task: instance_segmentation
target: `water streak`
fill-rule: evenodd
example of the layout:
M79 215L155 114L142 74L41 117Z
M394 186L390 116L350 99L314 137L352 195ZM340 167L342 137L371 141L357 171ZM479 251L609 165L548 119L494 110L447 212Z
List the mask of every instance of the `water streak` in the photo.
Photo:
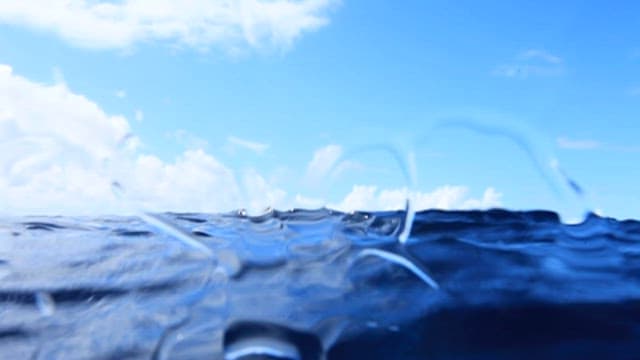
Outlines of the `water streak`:
M206 243L214 254L238 254L241 263L260 258L268 265L243 268L241 276L228 277L233 272L187 251L135 217L101 218L39 218L3 220L0 227L6 230L2 243L2 267L11 271L0 283L0 354L4 358L65 358L72 354L80 358L221 358L268 352L299 359L400 358L448 357L489 359L526 357L532 351L545 358L560 358L568 353L588 358L592 351L614 357L640 352L637 302L640 298L640 222L609 219L592 214L583 224L566 225L552 212L470 211L429 211L416 213L410 242L403 244L396 240L401 212L350 214L327 211L274 211L254 221L232 214L164 214L188 231L205 228L212 237L230 240ZM288 247L274 248L259 245L286 241ZM28 222L50 225L25 231ZM394 356L393 349L406 349L403 355ZM9 235L13 231L23 232L19 237ZM440 291L424 291L427 285ZM178 220L186 217L203 221Z

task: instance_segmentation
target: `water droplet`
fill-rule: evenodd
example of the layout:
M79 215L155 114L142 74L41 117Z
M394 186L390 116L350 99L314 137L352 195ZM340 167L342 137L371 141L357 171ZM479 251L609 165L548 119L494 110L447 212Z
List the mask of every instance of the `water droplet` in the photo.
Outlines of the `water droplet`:
M47 317L52 316L55 312L55 302L51 296L48 292L38 291L35 296L37 306L42 316Z
M223 249L216 252L217 255L218 265L228 277L233 277L241 271L242 267L242 262L238 256L233 250L227 249Z
M164 219L159 215L144 212L139 214L140 217L148 223L162 230L168 234L179 240L188 246L198 250L209 257L213 257L213 252L205 245L190 234L168 221Z

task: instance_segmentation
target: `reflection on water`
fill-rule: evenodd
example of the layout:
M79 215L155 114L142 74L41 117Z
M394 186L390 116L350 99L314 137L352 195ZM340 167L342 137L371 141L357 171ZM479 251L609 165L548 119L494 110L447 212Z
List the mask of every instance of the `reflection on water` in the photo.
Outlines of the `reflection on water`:
M512 212L501 210L461 212L430 211L418 213L404 254L398 247L397 235L403 226L404 212L344 214L328 210L300 210L285 212L274 211L256 218L237 214L158 214L206 247L212 258L133 217L73 218L3 218L0 224L0 351L4 358L77 359L95 358L186 359L211 358L248 359L252 356L294 359L401 358L520 358L606 355L620 358L640 352L640 223L590 216L580 225L564 225L554 212ZM401 255L430 276L439 288L431 287L410 268L379 256L362 256L363 252Z

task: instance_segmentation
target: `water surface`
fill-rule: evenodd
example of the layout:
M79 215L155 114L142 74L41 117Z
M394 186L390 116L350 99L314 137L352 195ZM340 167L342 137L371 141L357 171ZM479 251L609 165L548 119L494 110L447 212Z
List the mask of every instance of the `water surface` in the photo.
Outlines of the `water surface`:
M516 212L501 210L457 212L431 211L417 213L409 241L403 246L397 240L404 222L404 212L345 213L323 210L273 211L255 218L238 214L159 214L211 250L211 257L136 217L75 218L71 217L13 217L0 219L0 354L7 359L223 359L249 359L251 354L265 354L262 358L337 359L390 359L633 358L640 350L640 222L615 220L592 215L579 225L562 224L555 213L542 211ZM406 261L401 263L370 254L391 254ZM435 282L431 285L416 275L421 272Z

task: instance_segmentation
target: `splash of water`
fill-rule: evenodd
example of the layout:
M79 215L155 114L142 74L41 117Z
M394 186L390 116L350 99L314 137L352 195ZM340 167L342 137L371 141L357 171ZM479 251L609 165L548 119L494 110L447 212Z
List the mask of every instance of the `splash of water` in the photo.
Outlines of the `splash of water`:
M375 151L381 151L391 156L403 177L407 189L407 197L405 204L403 223L397 235L396 244L388 249L366 248L355 254L348 267L356 266L361 258L376 257L407 269L429 287L436 290L440 288L438 282L429 275L425 266L412 255L407 245L409 241L415 216L415 211L412 198L417 184L417 173L414 153L410 153L405 160L398 148L385 144L363 146L343 155L332 166L330 172L334 172L350 159L360 154ZM280 325L260 323L252 325L252 331L245 331L243 337L230 341L226 337L235 331L233 325L225 331L225 359L234 360L249 356L267 356L292 359L307 359L295 339L296 330ZM115 180L112 184L113 191L139 215L144 221L181 242L188 247L210 258L212 262L222 273L227 280L242 270L242 263L235 252L229 251L214 254L207 246L172 222L159 215L143 209L130 200L123 186ZM553 190L558 190L548 173L547 163L523 133L503 128L462 121L449 121L438 124L435 128L456 127L468 129L485 135L504 137L512 141L525 152L537 170L551 186ZM174 346L194 334L208 329L211 325L192 327L185 331L191 320L187 320L168 329L163 336L154 355L154 359L168 359ZM560 168L556 161L552 169L564 179L564 183L569 186L575 195L583 197L585 191ZM344 321L338 325L334 324L329 332L335 335L335 339L344 327ZM240 210L239 215L246 216L246 211ZM321 347L316 354L323 354ZM203 286L202 297L206 293ZM259 332L253 331L261 328ZM192 319L193 313L188 318Z
M112 181L111 185L113 193L126 204L129 208L133 210L135 214L141 217L144 221L177 239L186 245L201 252L209 257L213 256L211 250L179 228L167 221L162 219L158 216L150 213L142 209L127 197L124 187L117 181Z
M425 145L441 131L449 129L459 129L481 135L486 136L506 139L516 146L519 150L523 152L537 173L545 182L554 195L566 202L576 205L580 208L582 221L593 211L587 200L587 194L583 187L562 168L558 159L548 146L544 146L545 142L535 129L523 123L514 121L500 122L491 118L487 119L470 117L450 117L436 120L430 131L418 137L415 143L416 147ZM561 214L565 220L573 219L574 215Z
M388 144L379 144L360 147L341 156L336 163L334 163L330 171L335 172L339 167L350 159L360 154L370 152L383 152L391 156L403 177L407 190L407 197L405 201L405 205L403 223L400 231L397 236L397 244L392 251L385 251L377 249L364 249L359 253L351 264L353 265L357 264L357 260L364 257L374 256L406 268L414 274L427 285L434 289L439 289L437 282L428 274L424 266L416 259L412 257L407 245L410 236L415 214L412 198L417 182L417 172L414 153L409 151L406 163L398 149Z

